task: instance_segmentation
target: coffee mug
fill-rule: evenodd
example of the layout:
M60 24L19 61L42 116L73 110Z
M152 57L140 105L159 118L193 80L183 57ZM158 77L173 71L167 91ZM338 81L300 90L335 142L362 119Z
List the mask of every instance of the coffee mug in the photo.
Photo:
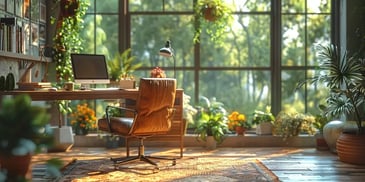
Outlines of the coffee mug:
M74 83L70 82L64 84L64 89L68 91L73 91L74 89Z

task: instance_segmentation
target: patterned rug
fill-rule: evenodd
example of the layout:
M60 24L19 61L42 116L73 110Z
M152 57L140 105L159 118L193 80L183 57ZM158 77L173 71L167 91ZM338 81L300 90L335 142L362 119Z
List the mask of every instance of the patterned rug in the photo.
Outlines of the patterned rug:
M64 170L64 176L56 180L62 182L79 182L108 181L112 182L117 181L127 181L136 182L140 181L147 182L157 182L155 181L168 182L172 181L181 182L231 182L235 181L262 182L273 182L278 181L276 176L269 170L258 160L246 159L243 157L185 157L182 159L177 159L176 165L172 165L172 161L158 161L160 170L156 171L152 165L142 162L134 162L123 165L119 165L116 169L113 163L108 159L78 160L75 161Z

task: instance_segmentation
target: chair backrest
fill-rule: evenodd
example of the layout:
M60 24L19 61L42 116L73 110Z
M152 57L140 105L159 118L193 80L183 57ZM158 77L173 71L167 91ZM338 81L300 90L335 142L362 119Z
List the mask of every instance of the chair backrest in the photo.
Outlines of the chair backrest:
M141 78L139 86L139 94L137 100L136 106L137 114L135 117L133 125L129 135L142 135L161 134L165 133L169 131L171 126L171 120L173 116L174 110L173 108L174 106L176 91L176 79L168 78Z

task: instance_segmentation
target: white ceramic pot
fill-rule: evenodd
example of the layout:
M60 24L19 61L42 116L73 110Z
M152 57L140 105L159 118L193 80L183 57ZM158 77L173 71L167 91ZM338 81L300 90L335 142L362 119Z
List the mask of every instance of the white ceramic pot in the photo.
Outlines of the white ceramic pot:
M268 122L263 122L265 123L259 123L261 124L257 125L256 132L257 135L271 135L272 133L272 127L273 127L272 123Z
M333 121L331 121L324 126L323 131L323 136L326 141L331 152L336 153L337 153L336 146L337 140L342 132L345 124L343 121L335 120Z

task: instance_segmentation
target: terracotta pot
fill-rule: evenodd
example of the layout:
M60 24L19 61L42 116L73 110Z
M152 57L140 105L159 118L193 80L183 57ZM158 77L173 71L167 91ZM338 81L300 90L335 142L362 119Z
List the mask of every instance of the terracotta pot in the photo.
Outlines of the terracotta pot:
M22 156L4 155L0 154L0 164L2 169L6 169L7 171L7 175L8 179L15 179L19 177L26 177L30 164L32 156L31 154L26 155Z
M212 8L206 8L202 11L204 11L204 18L208 21L212 21L212 22L216 20L217 18L214 14L214 9Z
M236 126L235 129L237 135L244 135L245 133L245 128L241 126Z
M364 150L365 152L365 136L364 134L360 135L358 135L351 133L343 133L338 137L336 148L337 146L337 153L340 161L348 163L355 164L364 165L365 163Z
M329 148L326 141L323 136L323 133L317 133L315 134L316 144L316 149L319 150L329 150Z

